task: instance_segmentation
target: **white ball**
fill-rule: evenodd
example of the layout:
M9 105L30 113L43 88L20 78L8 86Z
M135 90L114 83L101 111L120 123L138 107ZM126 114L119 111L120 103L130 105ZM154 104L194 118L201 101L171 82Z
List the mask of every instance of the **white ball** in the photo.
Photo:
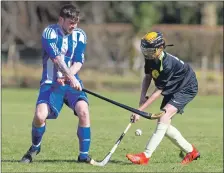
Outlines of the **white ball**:
M137 136L141 136L142 135L142 131L139 129L138 128L135 132L136 137Z

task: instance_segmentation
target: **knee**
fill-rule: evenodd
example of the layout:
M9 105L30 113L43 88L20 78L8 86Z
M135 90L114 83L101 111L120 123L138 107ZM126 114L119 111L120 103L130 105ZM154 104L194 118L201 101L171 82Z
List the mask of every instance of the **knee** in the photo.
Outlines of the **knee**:
M37 109L35 113L35 115L33 121L34 125L39 126L43 125L45 123L47 115L48 115L48 112L46 111L41 110Z
M167 114L165 114L161 117L160 118L158 122L166 124L170 124L171 120L170 116L168 115L170 114L165 113Z
M166 124L170 124L172 118L177 112L177 108L176 108L172 105L168 104L163 108L167 111L166 112L161 118L160 116L159 122L165 123Z
M78 112L77 112L79 119L82 123L88 123L89 121L89 113L87 109L82 109Z

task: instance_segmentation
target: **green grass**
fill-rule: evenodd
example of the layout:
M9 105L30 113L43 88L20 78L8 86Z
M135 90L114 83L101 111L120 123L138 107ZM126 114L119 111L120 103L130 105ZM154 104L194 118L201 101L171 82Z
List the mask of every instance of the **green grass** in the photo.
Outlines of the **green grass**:
M128 153L143 151L146 143L155 128L156 123L142 118L140 121L132 126L113 155L110 162L104 167L94 167L90 165L77 163L78 149L78 142L76 132L78 120L65 105L58 119L48 121L45 135L42 142L42 151L36 158L32 164L24 164L18 163L19 160L29 147L31 142L31 123L35 106L38 90L12 89L2 89L2 172L223 172L223 107L222 96L197 96L194 101L187 106L183 115L177 115L173 120L173 125L177 127L187 139L197 147L201 153L201 158L187 166L182 166L178 163L182 160L178 157L179 151L167 138L164 138L160 145L154 153L148 165L144 166L133 165L124 157ZM129 123L130 112L124 110L92 96L89 96L92 125L92 140L90 153L95 160L102 160L112 147L117 139ZM102 92L98 91L98 93L131 106L136 107L138 102L139 94L127 92ZM155 112L159 110L159 106L160 100L158 100L149 110ZM142 129L143 133L142 136L136 137L133 132L138 128Z

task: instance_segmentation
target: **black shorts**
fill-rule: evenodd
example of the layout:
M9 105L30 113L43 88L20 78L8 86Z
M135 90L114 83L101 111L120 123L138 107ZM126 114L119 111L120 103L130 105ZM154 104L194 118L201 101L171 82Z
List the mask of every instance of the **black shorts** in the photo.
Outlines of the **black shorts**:
M197 95L198 91L198 84L197 80L195 76L193 76L187 85L184 86L181 90L176 93L164 96L164 98L161 104L161 105L160 109L164 108L166 104L170 104L177 108L178 110L177 114L178 113L182 114L185 106Z

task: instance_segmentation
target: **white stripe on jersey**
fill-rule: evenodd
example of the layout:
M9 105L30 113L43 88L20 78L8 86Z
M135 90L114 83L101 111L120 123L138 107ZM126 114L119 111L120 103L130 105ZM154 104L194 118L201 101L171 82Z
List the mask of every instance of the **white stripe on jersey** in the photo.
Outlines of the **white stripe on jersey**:
M64 37L62 41L61 52L61 54L65 56L68 50L68 37Z
M77 34L78 33L74 32L72 34L72 42L73 42L72 46L72 50L71 59L73 58L76 46L77 46Z
M75 31L80 33L79 41L83 42L85 45L87 41L87 37L86 34L82 29L78 28L76 28Z
M47 27L49 28L45 28L43 32L42 36L47 39L53 39L57 38L56 31L55 33L54 29Z
M55 43L50 43L50 45L52 48L55 54L55 55L59 54L59 51Z
M49 79L45 82L46 84L48 80L51 81L53 81L53 77L54 73L53 75L54 71L54 65L51 59L49 58L47 61L47 79Z

